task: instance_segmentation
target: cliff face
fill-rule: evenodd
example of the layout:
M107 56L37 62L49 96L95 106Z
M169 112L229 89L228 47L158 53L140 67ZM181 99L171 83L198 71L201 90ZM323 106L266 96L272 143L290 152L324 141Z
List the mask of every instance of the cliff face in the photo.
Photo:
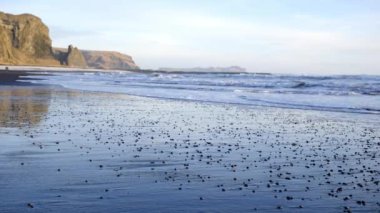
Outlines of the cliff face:
M13 15L0 12L0 63L5 64L20 64L43 65L49 64L50 65L57 65L59 64L54 58L52 54L51 40L49 36L49 31L46 25L37 17L29 14Z
M82 51L77 48L70 45L68 49L56 48L52 49L52 42L49 36L49 28L37 17L29 14L15 15L0 12L0 64L13 65L28 65L51 66L64 66L85 68L110 69L128 70L133 69L139 69L137 65L134 62L131 56L125 55L117 52L105 51Z
M84 50L86 51L82 51L88 66L92 68L101 69L108 69L129 70L136 70L140 68L136 65L131 56L119 53L120 52L110 51L92 51Z

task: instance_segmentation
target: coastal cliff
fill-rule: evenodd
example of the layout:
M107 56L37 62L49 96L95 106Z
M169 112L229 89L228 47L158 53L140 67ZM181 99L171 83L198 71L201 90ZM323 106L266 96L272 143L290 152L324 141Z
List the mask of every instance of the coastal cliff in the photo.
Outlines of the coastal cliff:
M112 51L95 51L83 50L85 51L81 51L89 67L99 69L117 69L126 70L124 69L138 70L139 68L135 63L132 58L131 56L123 54L118 52Z
M60 48L53 48L54 56L59 60L62 65L66 65L72 67L92 68L96 69L113 70L138 70L139 68L133 60L131 56L127 55L114 51L106 51L84 50L80 50L70 45L68 49Z
M38 17L29 14L13 15L0 12L0 64L23 65L27 64L32 65L53 65L51 66L59 65L59 62L53 57L51 44L52 42L49 36L49 29Z
M72 67L83 68L109 69L122 70L135 70L140 69L133 60L131 56L112 51L83 51L71 45L67 49L61 48L53 48L48 27L43 23L41 19L33 15L29 14L14 15L0 12L0 64L7 65L24 65L47 66Z

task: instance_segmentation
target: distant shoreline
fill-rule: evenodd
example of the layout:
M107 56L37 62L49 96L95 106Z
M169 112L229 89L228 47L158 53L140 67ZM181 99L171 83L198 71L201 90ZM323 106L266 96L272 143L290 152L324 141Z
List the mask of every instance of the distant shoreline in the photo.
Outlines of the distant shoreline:
M154 70L147 70L142 69L138 70L131 70L130 72L148 73L152 73L175 74L261 74L272 75L269 73L259 73L241 72L236 72L218 71L178 71Z

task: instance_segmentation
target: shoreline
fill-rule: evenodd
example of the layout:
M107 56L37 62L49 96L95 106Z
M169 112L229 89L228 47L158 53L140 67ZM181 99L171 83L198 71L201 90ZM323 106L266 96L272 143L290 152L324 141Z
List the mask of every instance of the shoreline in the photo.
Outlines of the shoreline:
M161 100L183 101L186 102L194 102L214 104L223 105L232 105L248 107L261 107L265 108L266 107L273 108L298 110L315 111L337 113L343 113L369 115L380 115L377 110L357 111L350 111L350 109L345 110L330 108L300 108L288 106L264 105L260 104L244 103L234 103L218 101L208 100L194 100L181 98L161 97L147 95L131 94L126 93L117 91L97 91L93 90L79 89L79 91L83 91L97 93L120 94L139 97L149 98ZM18 79L24 80L20 77L30 76L37 75L35 76L41 75L43 76L53 74L57 71L51 70L35 70L35 72L30 70L29 71L27 67L23 70L10 70L0 71L0 84L7 85L11 85L20 86L24 85L31 86L35 85L38 86L45 85L40 83L18 82ZM94 73L91 71L71 70L69 73ZM117 71L104 72L104 73L117 72ZM135 72L133 71L124 71L127 72ZM57 84L56 86L63 87ZM38 68L46 69L42 67ZM61 73L58 70L57 73ZM75 88L71 90L76 90Z
M105 96L117 96L121 97L141 99L143 100L175 102L206 105L215 106L237 108L248 110L259 110L268 109L286 111L290 113L320 113L326 116L331 116L338 120L351 119L352 117L356 117L362 120L363 123L365 120L372 123L376 123L378 119L376 118L378 114L365 113L361 112L350 112L327 110L305 109L295 108L291 108L276 106L268 106L245 104L230 103L207 101L188 100L184 99L168 98L149 96L136 95L119 92L95 91L88 90L72 89L60 86L62 85L39 84L24 82L19 82L13 81L20 76L27 76L31 74L26 71L13 71L8 73L11 77L0 78L0 92L2 88L9 89L5 87L12 87L16 88L20 87L31 88L37 87L41 88L45 88L49 90L54 88L60 91L67 91L76 93ZM0 73L0 77L6 73ZM16 77L12 77L15 75Z

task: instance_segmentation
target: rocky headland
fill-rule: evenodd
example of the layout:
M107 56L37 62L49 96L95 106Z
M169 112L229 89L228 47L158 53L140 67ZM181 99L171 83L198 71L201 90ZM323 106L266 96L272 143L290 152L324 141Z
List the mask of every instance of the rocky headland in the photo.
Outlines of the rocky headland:
M135 63L132 58L131 56L123 54L119 52L113 51L100 51L82 50L81 52L83 55L89 67L99 69L123 69L121 70L127 69L138 70L139 68Z
M14 15L0 12L0 64L5 65L24 65L43 66L66 67L88 68L126 70L135 70L140 68L135 63L131 56L117 52L107 51L83 51L71 45L66 49L62 48L53 48L51 39L49 35L49 28L43 23L41 19L33 15L29 14Z

